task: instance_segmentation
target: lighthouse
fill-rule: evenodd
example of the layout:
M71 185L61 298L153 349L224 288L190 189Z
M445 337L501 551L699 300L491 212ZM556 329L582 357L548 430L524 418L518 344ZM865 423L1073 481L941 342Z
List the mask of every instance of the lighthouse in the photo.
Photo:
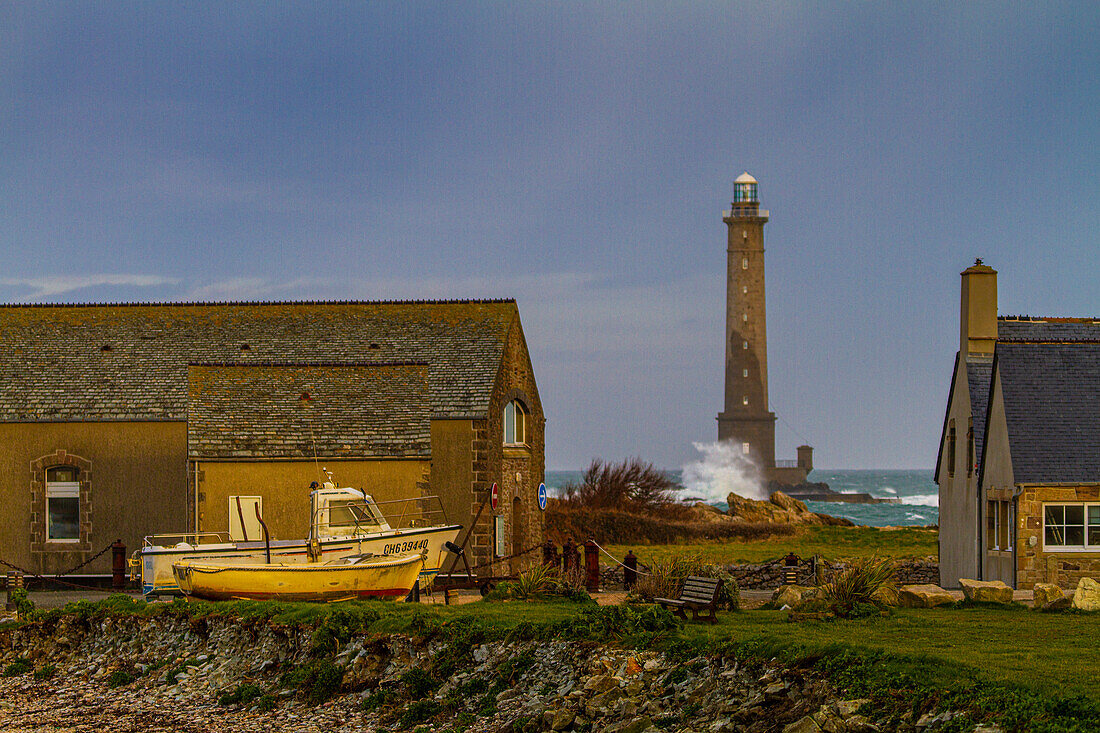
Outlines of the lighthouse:
M722 219L727 228L727 284L726 307L724 410L717 416L719 441L734 441L741 452L758 466L766 479L785 484L800 484L812 468L812 448L802 445L798 450L799 460L775 462L775 414L769 410L768 387L764 227L769 219L769 211L760 208L757 180L746 171L734 181L731 208L723 213Z

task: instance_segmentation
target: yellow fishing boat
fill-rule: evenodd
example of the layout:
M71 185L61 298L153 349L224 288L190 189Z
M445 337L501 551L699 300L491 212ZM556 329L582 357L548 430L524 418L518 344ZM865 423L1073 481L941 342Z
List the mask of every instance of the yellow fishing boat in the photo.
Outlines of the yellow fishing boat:
M278 562L272 563L253 563L229 560L182 560L172 564L173 572L180 589L186 596L212 600L244 599L294 601L336 601L360 598L405 598L417 580L425 561L424 552L384 556L364 555L350 556L324 563Z

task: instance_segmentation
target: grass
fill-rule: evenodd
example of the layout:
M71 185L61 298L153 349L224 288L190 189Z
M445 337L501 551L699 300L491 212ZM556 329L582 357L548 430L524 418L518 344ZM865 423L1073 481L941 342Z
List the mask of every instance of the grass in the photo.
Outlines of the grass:
M810 526L799 529L794 536L768 538L747 542L733 540L705 541L668 545L614 545L606 547L613 556L621 558L632 549L642 563L657 561L667 562L677 556L697 555L709 562L721 564L758 563L782 557L792 551L804 559L817 554L827 560L867 557L916 558L935 557L938 553L938 534L936 529L911 527L891 530L872 527L851 527Z
M989 681L1005 684L1019 684L1046 695L1084 695L1096 699L1100 673L1094 662L1100 652L1100 614L1040 614L1023 607L997 608L963 606L958 608L922 609L896 609L890 616L845 620L799 623L788 623L786 612L761 610L719 615L720 622L712 626L691 623L684 628L683 638L713 649L730 640L741 642L753 640L781 647L802 646L811 651L839 644L866 651L883 652L924 660L932 669L944 662L973 670Z

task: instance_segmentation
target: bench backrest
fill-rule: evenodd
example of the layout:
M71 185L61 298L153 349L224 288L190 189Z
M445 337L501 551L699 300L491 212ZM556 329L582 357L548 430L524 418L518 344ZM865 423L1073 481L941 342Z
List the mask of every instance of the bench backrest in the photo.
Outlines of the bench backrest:
M691 576L685 579L679 600L710 604L715 601L722 585L722 579L695 576Z

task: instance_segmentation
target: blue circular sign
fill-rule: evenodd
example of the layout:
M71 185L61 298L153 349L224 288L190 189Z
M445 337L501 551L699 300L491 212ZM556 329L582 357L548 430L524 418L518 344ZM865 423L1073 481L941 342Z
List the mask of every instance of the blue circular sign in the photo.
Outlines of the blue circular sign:
M538 496L538 503L540 510L545 511L547 503L547 492L545 483L540 483L538 487L537 498Z

